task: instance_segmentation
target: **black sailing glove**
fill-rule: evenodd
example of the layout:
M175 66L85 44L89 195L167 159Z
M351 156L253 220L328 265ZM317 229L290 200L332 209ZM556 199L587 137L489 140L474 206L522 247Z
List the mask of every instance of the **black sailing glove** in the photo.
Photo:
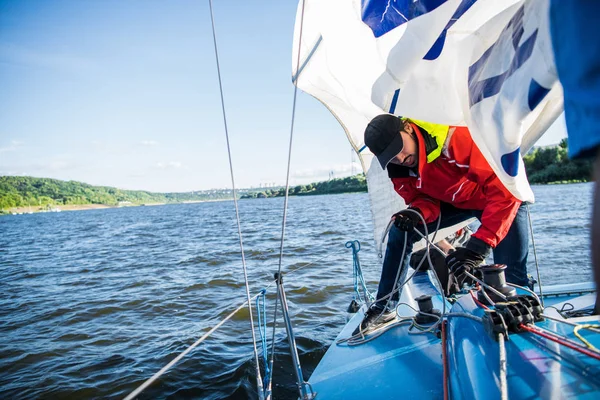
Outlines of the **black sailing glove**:
M453 273L459 284L461 286L465 283L469 285L474 284L473 280L466 275L465 272L472 274L474 274L475 270L485 259L491 250L491 246L481 240L474 237L471 237L464 247L460 247L446 257L446 263L451 272Z
M417 225L421 223L421 219L420 215L422 215L419 209L415 208L410 208L401 211L393 215L392 217L394 220L394 224L399 230L407 232L412 232Z

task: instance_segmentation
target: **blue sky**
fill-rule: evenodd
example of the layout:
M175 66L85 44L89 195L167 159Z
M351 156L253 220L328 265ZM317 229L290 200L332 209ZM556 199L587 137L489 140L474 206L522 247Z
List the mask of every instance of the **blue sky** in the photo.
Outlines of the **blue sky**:
M231 186L210 19L208 1L138 1L94 0L0 1L0 175L23 175L82 181L90 184L156 191L187 191ZM291 79L291 46L296 7L296 1L267 1L215 0L213 4L235 179L237 188L285 183L293 94ZM291 170L291 184L298 184L327 179L331 170L337 176L349 175L353 169L351 148L335 118L317 101L300 92L297 104ZM556 143L565 135L564 122L557 122L538 144L542 145Z

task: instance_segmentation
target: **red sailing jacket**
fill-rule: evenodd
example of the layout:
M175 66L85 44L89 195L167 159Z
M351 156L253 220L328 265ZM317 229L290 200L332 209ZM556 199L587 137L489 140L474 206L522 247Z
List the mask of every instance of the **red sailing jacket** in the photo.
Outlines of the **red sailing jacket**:
M388 173L396 190L409 206L420 210L428 224L438 218L440 210L440 201L452 204L455 208L474 210L482 210L481 226L473 236L494 247L505 237L513 221L521 202L505 188L473 141L467 127L450 127L440 156L428 163L426 147L437 146L432 138L424 129L412 124L418 138L419 155L418 168L418 176L408 168L389 164Z

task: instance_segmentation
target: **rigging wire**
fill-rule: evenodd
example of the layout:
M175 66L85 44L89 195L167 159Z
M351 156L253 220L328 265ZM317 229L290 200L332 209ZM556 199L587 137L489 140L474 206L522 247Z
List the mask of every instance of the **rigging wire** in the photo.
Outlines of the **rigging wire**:
M527 213L529 221L530 232L531 232L532 243L537 274L539 290L540 292L540 298L537 299L541 301L542 308L543 307L544 307L542 284L541 278L538 261L536 248L531 217L531 216L528 203L526 203Z
M287 168L286 177L285 193L283 211L279 261L278 266L278 276L281 276L286 221L287 217L287 207L289 195L289 183L292 149L294 128L296 105L298 88L297 83L300 77L299 71L300 63L300 53L302 41L303 26L305 6L305 1L303 0L301 13L299 34L297 58L296 70L297 76L296 84L294 84L294 90L291 121ZM279 295L277 295L275 302L271 346L270 371L267 391L270 395L270 390L272 383L273 366L275 349L275 337L277 318L277 314Z
M214 19L212 0L209 0L209 5L216 61L221 103L222 109L224 126L227 145L229 165L232 187L238 232L245 286L253 344L253 348L256 366L258 391L261 398L263 393L262 386L262 379L260 371L259 359L254 328L251 299L246 264L243 243L243 239L237 199L233 167L226 115L222 83L219 60L215 26Z
M230 319L248 303L248 300L246 300L227 316L205 334L159 371L137 388L124 399L127 400L131 400L137 396L184 357L224 324L224 323ZM327 253L327 255L311 262L307 263L289 271L288 274L294 273L306 267L321 261L331 255ZM258 299L259 296L263 296L270 287L274 285L274 281L272 281L263 289L252 297L252 299ZM263 304L263 310L264 308L264 302ZM259 308L257 305L257 311ZM264 333L266 337L266 332L264 332ZM266 362L266 356L265 358L265 364Z
M196 347L204 341L208 337L230 319L248 303L247 299L237 308L228 315L216 325L207 332L200 338L165 366L127 396L124 400L132 400L155 381ZM259 293L253 297L257 297L261 294Z

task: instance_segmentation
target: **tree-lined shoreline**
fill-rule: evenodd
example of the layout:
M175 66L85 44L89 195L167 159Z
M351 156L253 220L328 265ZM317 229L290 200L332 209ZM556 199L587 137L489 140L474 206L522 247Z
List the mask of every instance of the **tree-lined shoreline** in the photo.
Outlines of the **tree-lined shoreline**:
M592 180L592 160L573 160L568 157L568 143L566 137L558 145L535 148L523 157L523 158L530 184L547 184L568 183L587 182Z
M0 210L8 211L15 209L21 210L42 211L58 207L86 206L91 205L109 207L179 203L224 200L232 199L232 189L222 189L177 193L157 193L146 191L124 190L112 187L90 185L85 183L73 181L65 181L47 178L42 178L19 176L0 176Z
M157 193L146 191L123 190L112 187L96 186L74 181L63 181L54 179L17 176L0 176L0 213L47 211L57 210L61 207L65 209L87 209L112 207L167 204L227 200L233 200L233 193L231 189L219 189L178 193ZM567 140L563 139L559 145L535 148L523 157L530 183L535 184L548 184L586 182L591 180L592 160L570 160L567 155ZM289 196L318 195L361 192L367 192L366 176L361 173L353 176L291 187L289 191ZM269 189L242 189L237 192L241 199L281 197L285 195L285 188L280 187Z

